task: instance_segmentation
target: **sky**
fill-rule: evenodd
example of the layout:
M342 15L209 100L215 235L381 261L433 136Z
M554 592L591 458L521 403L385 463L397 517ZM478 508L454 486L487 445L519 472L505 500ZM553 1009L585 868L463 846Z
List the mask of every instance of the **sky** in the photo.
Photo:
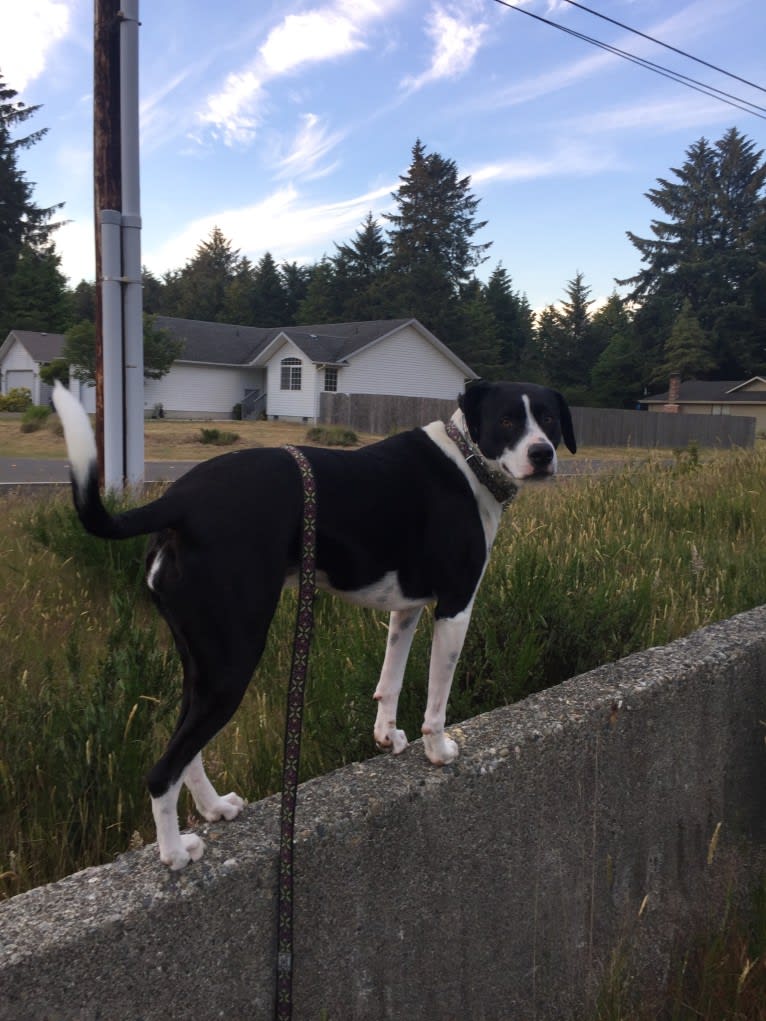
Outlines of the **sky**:
M683 164L688 147L703 136L715 143L732 126L766 149L766 120L686 87L527 16L531 12L766 108L766 93L671 52L561 0L516 0L517 11L492 0L229 0L212 5L195 0L145 1L140 7L140 140L143 264L157 275L182 268L217 225L239 253L256 263L267 250L278 261L314 262L354 237L369 211L377 218L395 209L392 196L409 165L415 140L455 163L480 203L477 216L488 223L473 240L493 243L478 274L484 280L500 262L535 310L561 299L578 271L598 302L642 266L626 230L647 238L656 212L644 193ZM19 162L41 207L63 201L66 224L56 233L56 247L71 285L94 278L92 155L93 0L0 0L0 75L24 103L42 107L22 130L48 129L42 141L20 153ZM766 87L766 3L755 0L592 0L586 6L754 83Z

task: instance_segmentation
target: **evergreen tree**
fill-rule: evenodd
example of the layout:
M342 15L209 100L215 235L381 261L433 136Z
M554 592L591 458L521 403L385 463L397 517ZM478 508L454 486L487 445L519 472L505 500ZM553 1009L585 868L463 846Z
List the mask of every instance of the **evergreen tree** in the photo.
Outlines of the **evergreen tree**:
M704 378L714 370L715 362L710 341L694 313L690 300L686 299L675 321L665 348L665 360L658 368L655 379L658 383L667 380L672 372L679 372L683 378L691 379Z
M267 327L285 325L287 317L287 298L283 277L279 271L271 253L266 252L255 268L253 275L255 308L253 325Z
M499 343L499 356L502 379L519 379L521 374L522 357L525 350L532 341L534 329L534 317L526 297L513 290L511 277L500 262L490 276L484 292L484 296L496 324Z
M239 263L239 252L232 249L230 242L218 227L214 227L208 239L200 244L194 256L179 273L166 276L166 292L172 299L173 309L167 314L183 318L205 321L221 321L224 312L228 287L236 274Z
M284 325L293 325L298 323L297 315L300 304L306 297L311 277L311 266L299 266L297 262L281 264L279 271L281 275L285 297L285 309L286 317Z
M70 325L72 316L72 297L60 268L60 259L52 245L39 248L24 244L16 261L15 269L7 285L3 317L0 321L0 337L4 338L11 329L20 329L61 333Z
M460 337L450 346L481 378L493 380L503 379L505 375L502 360L498 325L486 296L486 289L475 278L463 288L460 305L461 326Z
M298 324L313 324L338 322L343 320L343 294L337 275L337 270L333 260L326 257L313 267L305 298L299 304L296 315Z
M486 221L477 221L475 216L479 201L470 192L470 177L459 178L455 162L436 153L428 154L419 139L413 147L411 165L393 196L398 212L384 215L391 225L388 238L390 256L387 275L390 283L390 305L392 312L416 317L448 343L454 343L459 329L457 310L461 287L468 283L475 268L483 262L490 243L478 244L473 241L474 235L486 225Z
M240 325L261 325L257 320L257 305L254 266L247 257L243 257L239 262L235 271L226 288L224 305L220 315L220 321Z
M337 252L333 258L336 287L339 292L344 318L351 321L374 318L370 307L379 304L379 285L387 264L387 246L380 224L369 212L360 229L350 243L336 245Z
M28 106L17 100L17 92L5 85L0 74L0 329L12 329L17 325L9 320L9 289L23 252L52 253L52 234L60 224L52 222L55 214L61 209L63 203L42 209L33 202L33 184L27 181L24 173L19 166L19 153L42 140L48 129L41 129L23 137L13 138L14 130L29 119L39 110L40 106ZM28 278L32 260L28 257L23 269ZM16 301L24 287L23 282L17 290Z
M590 328L593 349L600 352L591 371L591 392L594 404L610 407L634 407L643 392L640 354L634 342L632 321L625 304L615 292L611 295L606 304L591 317Z
M567 285L566 298L559 308L548 306L539 316L535 338L535 344L544 382L562 389L570 400L577 403L587 403L591 369L599 353L594 350L594 340L591 330L589 307L593 301L589 298L590 288L584 282L583 274L578 271L575 276Z
M665 332L687 300L704 333L709 337L714 361L708 372L730 378L749 373L762 354L763 320L754 299L766 260L766 196L766 163L754 144L732 127L712 146L704 137L688 148L683 166L673 170L676 180L661 179L646 195L664 216L651 222L652 238L642 238L629 231L628 236L639 252L644 266L636 276L620 282L634 287L629 298L647 307L658 303L660 309L647 318ZM642 338L643 347L654 350L657 361L664 362L663 348L668 332ZM645 325L637 316L637 327Z

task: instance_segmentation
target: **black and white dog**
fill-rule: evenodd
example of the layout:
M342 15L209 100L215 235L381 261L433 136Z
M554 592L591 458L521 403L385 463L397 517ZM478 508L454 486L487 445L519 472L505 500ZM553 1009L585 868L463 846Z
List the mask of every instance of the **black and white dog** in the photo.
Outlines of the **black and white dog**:
M556 448L562 438L571 452L577 450L566 400L553 390L530 384L481 382L468 387L451 420L408 431L352 452L302 447L315 475L317 494L317 585L358 605L391 611L387 647L374 698L379 702L373 735L378 745L401 753L407 746L406 734L396 726L397 704L409 650L422 607L435 603L427 702L422 732L427 759L442 766L458 756L457 744L444 733L446 705L476 595L506 501L523 481L550 477L557 469ZM147 584L173 635L183 665L184 679L180 719L165 752L147 775L161 860L175 870L200 857L205 847L197 834L180 834L176 806L182 782L188 786L201 816L210 821L235 818L245 803L234 793L219 796L205 773L200 752L236 711L263 651L269 626L284 585L297 577L303 504L301 475L293 458L286 449L250 449L215 457L191 469L154 502L112 517L99 496L95 440L88 416L73 396L59 383L52 398L64 427L76 509L85 528L97 537L116 539L153 533L147 556Z

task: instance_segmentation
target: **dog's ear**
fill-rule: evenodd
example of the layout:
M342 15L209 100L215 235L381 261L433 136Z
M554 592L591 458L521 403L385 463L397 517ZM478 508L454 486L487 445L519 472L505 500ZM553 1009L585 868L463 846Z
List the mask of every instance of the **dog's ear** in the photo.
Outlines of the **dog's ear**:
M458 406L463 412L471 439L477 444L480 433L481 407L491 384L480 380L467 385L465 392L458 399Z
M577 448L570 409L563 395L557 391L553 391L558 403L562 435L566 446L572 454L576 453Z

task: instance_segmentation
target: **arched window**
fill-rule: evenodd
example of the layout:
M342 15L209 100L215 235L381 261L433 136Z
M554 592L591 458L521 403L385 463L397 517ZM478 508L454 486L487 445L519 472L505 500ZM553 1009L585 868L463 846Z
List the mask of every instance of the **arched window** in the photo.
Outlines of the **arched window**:
M301 390L302 370L302 364L300 358L288 357L281 360L281 373L280 390L288 390L297 391Z

